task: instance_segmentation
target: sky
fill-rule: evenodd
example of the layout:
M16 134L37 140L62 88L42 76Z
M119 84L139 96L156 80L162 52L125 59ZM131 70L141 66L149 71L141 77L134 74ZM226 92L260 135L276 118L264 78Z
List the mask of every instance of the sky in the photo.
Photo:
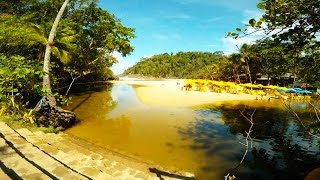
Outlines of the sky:
M262 12L255 7L259 0L151 0L100 0L99 6L119 18L121 22L124 26L134 28L136 37L131 40L131 44L136 49L129 55L123 58L119 53L115 52L112 54L118 59L119 63L115 64L111 68L115 74L120 74L127 68L132 66L142 58L151 56L155 54L185 52L195 51L208 52L223 51L226 55L237 51L237 47L244 43L252 43L258 38L254 36L248 36L237 40L226 37L226 32L234 31L238 27L244 28L249 19L261 17Z

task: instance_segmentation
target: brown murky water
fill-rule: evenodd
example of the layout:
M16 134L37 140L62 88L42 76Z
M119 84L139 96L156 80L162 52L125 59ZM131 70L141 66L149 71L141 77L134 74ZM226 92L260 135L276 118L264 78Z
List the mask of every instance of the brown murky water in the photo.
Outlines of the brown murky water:
M147 106L141 103L135 94L134 87L121 84L100 91L74 95L73 102L68 108L74 111L81 122L66 132L100 146L148 161L179 170L195 172L197 179L222 179L226 173L231 172L239 178L253 179L257 177L261 179L273 179L281 176L281 172L287 168L291 168L285 157L287 153L281 147L299 143L299 152L312 154L312 159L319 150L316 141L301 132L300 127L288 119L277 101L268 102L258 101L245 102L246 106L242 105L237 102L194 108L168 108ZM256 116L259 122L255 127L253 135L255 148L253 152L248 154L247 161L237 169L232 170L240 162L245 148L238 142L244 140L245 132L249 127L238 111L246 108L249 112L253 108L258 109ZM260 162L264 157L275 165L264 164ZM309 143L302 143L304 139L308 139ZM285 135L280 136L279 131Z
M135 95L134 89L130 86L124 85L115 85L111 92L107 91L93 92L73 97L73 102L69 108L74 110L78 117L81 123L66 132L94 143L102 147L110 148L120 152L133 155L148 160L168 166L178 167L182 169L194 169L199 158L199 156L186 148L192 142L180 136L178 130L187 126L189 122L193 121L196 115L191 109L183 108L164 108L150 107L139 102Z

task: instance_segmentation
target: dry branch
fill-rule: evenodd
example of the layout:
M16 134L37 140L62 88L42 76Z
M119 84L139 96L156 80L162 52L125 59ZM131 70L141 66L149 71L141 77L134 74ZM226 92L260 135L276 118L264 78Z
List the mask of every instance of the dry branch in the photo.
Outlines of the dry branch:
M253 119L253 115L254 115L256 110L254 110L252 114L250 116L250 118L249 118L240 111L241 115L251 124L249 129L246 133L245 143L241 143L240 141L240 144L244 145L246 148L245 152L239 164L243 164L242 163L244 160L249 150L249 148L252 148L253 146L253 141L250 135L251 131L252 133L253 124L254 126Z
M246 134L245 143L239 142L242 145L246 147L245 152L243 155L241 160L238 165L234 168L231 170L233 171L239 167L243 162L249 151L249 149L252 149L253 147L253 140L250 135L253 130L252 130L254 125L253 121L253 117L255 113L256 110L254 110L250 116L250 118L245 115L244 115L243 111L240 111L240 113L250 124L249 130L245 132L247 133ZM236 178L233 174L232 177L229 172L225 177L225 180L235 179Z
M294 115L295 119L299 122L309 135L314 136L312 137L319 138L320 140L320 136L313 134L306 126L302 121L298 114L291 108L290 104L285 101L284 100L284 105L287 110ZM310 101L309 103L315 108L316 108ZM317 116L319 121L320 121L318 115ZM317 109L316 109L314 110L319 110Z

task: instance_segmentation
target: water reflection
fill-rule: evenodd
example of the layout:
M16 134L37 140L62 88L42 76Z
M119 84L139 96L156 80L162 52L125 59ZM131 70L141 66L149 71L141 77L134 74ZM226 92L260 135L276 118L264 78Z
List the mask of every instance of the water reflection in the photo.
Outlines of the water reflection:
M295 179L303 178L310 170L318 165L319 153L318 140L311 137L296 123L286 111L276 106L269 106L264 107L256 103L256 107L253 102L245 104L233 104L228 103L217 106L209 106L196 111L200 114L200 117L186 129L179 130L182 135L192 139L194 143L190 148L196 151L204 151L208 159L206 165L200 168L199 177L204 179L209 178L214 179L231 172L241 179ZM255 124L251 135L254 140L254 148L252 152L248 154L245 163L236 169L233 169L241 159L245 149L239 142L243 141L250 126L246 119L240 114L240 110L247 114L251 114L255 109L254 120ZM218 162L216 156L220 157Z
M134 88L139 88L128 85L121 84L113 86L111 90L102 91L77 95L74 95L73 102L69 108L74 109L81 123L66 131L73 135L96 144L125 154L130 155L168 167L173 167L176 169L192 170L196 167L197 155L184 148L189 145L189 140L181 141L181 137L177 132L177 128L184 127L194 119L194 113L192 109L184 108L175 108L153 107L142 104L136 96ZM103 105L108 104L112 106Z
M113 118L127 114L134 111L138 109L145 108L145 107L137 98L132 86L129 86L124 84L120 84L118 85L114 85L112 89L111 88L111 93L110 93L112 101L118 102L117 103L117 104L112 111L108 112L108 118Z
M221 179L229 172L236 175L238 179L301 179L306 173L319 164L319 152L318 141L308 135L300 125L296 123L284 109L280 102L249 101L244 103L234 102L225 103L202 107L196 109L186 108L153 107L141 103L136 96L134 86L121 84L98 91L74 95L73 102L69 108L75 111L81 123L70 129L66 132L97 145L159 164L177 169L195 172L197 179ZM244 114L249 114L256 109L254 117L254 128L251 135L254 139L254 149L248 155L244 163L236 169L232 169L237 166L241 159L245 149L239 142L242 142L250 125L239 112L244 110ZM306 125L311 123L310 111L298 111ZM302 106L294 105L295 109L300 110Z

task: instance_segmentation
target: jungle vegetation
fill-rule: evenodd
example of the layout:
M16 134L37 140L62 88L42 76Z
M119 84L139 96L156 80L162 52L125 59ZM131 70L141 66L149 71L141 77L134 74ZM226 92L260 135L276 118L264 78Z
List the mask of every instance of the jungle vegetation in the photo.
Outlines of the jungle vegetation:
M60 106L68 100L63 96L66 92L70 83L75 81L82 82L103 81L113 77L113 74L110 68L117 60L111 55L115 50L125 56L131 53L134 49L130 44L130 39L135 37L133 28L129 28L122 25L119 19L99 7L96 0L31 0L27 1L23 0L4 0L0 2L0 102L0 115L11 113L21 115L26 121L39 122L37 118L33 118L32 110L36 110L35 106L43 96L50 100L51 96L54 101L50 106L55 106L55 98ZM43 122L42 125L58 126L54 121L51 123ZM25 109L32 109L29 112Z
M271 79L279 78L289 73L292 75L296 75L302 81L314 86L319 86L320 82L317 77L320 77L320 52L315 49L309 51L305 51L294 59L289 43L279 43L270 38L266 38L255 42L254 44L244 44L239 48L238 52L228 55L224 55L223 52L181 52L168 54L168 53L156 55L148 58L142 58L138 63L124 71L123 75L134 75L150 77L165 78L177 78L200 79L223 80L238 82L240 81L240 76L245 77L245 82L249 82L253 83L257 81L257 74L263 74L272 84Z

